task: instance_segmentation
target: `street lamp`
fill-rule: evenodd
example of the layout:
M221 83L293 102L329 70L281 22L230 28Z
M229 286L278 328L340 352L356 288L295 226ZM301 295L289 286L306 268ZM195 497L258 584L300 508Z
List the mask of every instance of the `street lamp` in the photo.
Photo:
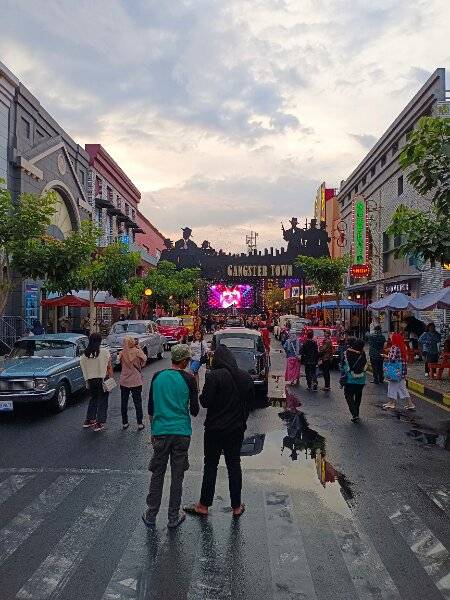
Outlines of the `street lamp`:
M144 295L148 297L149 297L153 294L153 290L150 288L146 288L144 292Z
M151 319L152 315L151 304L151 300L150 300L153 293L153 291L151 288L147 288L144 290L144 294L147 299L148 305L148 318Z

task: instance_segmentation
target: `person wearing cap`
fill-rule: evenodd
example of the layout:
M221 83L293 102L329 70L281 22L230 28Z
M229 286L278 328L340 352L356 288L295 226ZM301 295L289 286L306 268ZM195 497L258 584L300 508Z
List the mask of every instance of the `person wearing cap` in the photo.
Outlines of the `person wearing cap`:
M141 517L148 528L154 528L160 507L167 464L170 457L171 471L171 482L168 515L168 528L175 528L185 520L185 513L180 511L184 473L189 468L188 453L192 433L191 416L197 416L199 412L198 389L194 377L185 371L190 361L191 353L189 345L179 344L172 347L172 367L154 374L149 392L148 413L150 418L153 452L153 456L150 462L149 469L152 473L147 501L147 508Z

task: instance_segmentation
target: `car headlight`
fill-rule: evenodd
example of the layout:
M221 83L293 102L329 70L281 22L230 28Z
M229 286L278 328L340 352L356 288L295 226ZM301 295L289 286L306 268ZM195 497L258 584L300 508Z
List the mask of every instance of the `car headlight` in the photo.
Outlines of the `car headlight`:
M35 378L34 381L34 388L37 390L42 391L47 389L48 387L48 383L49 383L47 378Z

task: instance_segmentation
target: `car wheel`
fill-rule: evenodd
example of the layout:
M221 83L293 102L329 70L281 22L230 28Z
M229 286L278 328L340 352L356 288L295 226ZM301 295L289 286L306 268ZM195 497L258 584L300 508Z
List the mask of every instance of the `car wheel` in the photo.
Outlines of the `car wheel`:
M146 357L146 364L148 364L150 360L148 353L148 349L145 347L144 346L143 351Z
M162 347L157 354L157 359L159 360L163 359L163 353L164 349Z
M68 400L68 396L69 394L67 385L65 383L61 383L56 389L55 393L51 401L51 405L52 409L56 412L62 412L66 408Z

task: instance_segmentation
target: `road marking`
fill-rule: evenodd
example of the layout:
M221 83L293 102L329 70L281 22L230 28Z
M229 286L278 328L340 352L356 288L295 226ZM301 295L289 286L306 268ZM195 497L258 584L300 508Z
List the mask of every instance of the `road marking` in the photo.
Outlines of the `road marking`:
M411 549L427 574L440 592L443 598L450 600L450 554L440 541L421 520L408 504L404 503L399 493L393 493L378 498L381 505L384 506L392 523Z
M80 474L99 474L130 475L144 475L148 476L148 469L136 470L128 470L101 468L51 468L0 468L0 473L31 473L35 474L44 473Z
M131 537L123 555L104 593L102 600L124 600L145 599L149 597L152 586L152 579L157 557L167 543L167 538L163 546L159 545L158 532L149 532L141 521L140 521Z
M274 600L282 599L301 598L305 600L318 600L315 591L301 535L293 516L293 505L290 496L284 492L279 491L269 493L265 491L265 509L272 580L273 596Z
M439 508L450 516L450 495L449 491L443 488L435 488L428 485L420 484L418 487L425 493L428 495L428 496Z
M7 479L1 482L0 483L0 504L2 504L34 478L35 476L34 474L26 475L22 475L18 474L16 475L12 475Z
M106 522L113 514L122 500L131 483L118 481L106 483L97 497L84 510L81 515L58 542L53 551L41 564L24 586L18 592L16 598L24 600L44 600L50 598L55 591L62 589L88 552L93 542Z
M428 398L423 395L415 390L409 389L412 395L413 395L427 402L428 403L440 408L445 411L450 412L450 407L443 405L443 404Z
M352 581L360 599L365 600L401 600L400 594L374 546L367 535L361 531L354 520L333 513L328 515L329 522L335 535Z
M36 531L43 522L45 517L55 510L72 491L85 478L81 476L60 476L29 505L13 519L10 523L0 530L0 564L2 563L21 546L26 539L30 537L33 532Z

